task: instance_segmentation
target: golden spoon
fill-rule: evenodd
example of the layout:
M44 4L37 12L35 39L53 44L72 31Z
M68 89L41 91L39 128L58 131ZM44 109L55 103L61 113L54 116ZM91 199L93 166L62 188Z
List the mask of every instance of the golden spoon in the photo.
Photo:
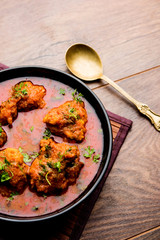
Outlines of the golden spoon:
M135 105L139 111L150 119L155 128L159 131L160 131L160 115L157 114L152 111L147 105L140 102L135 99L113 81L104 75L103 74L103 68L101 60L99 56L94 49L84 44L76 44L74 45L73 45L67 50L65 58L67 67L74 75L83 80L87 81L91 81L99 79L102 79L107 82L119 92Z

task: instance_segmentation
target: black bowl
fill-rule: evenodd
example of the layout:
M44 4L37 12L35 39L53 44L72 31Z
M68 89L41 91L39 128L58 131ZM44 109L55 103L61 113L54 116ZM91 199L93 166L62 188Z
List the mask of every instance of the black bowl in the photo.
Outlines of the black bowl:
M104 139L104 146L103 150L102 159L96 175L88 186L76 199L64 207L56 211L39 216L29 217L23 217L13 216L5 214L0 213L0 219L5 220L17 222L29 222L47 219L55 217L60 215L72 209L73 208L89 196L94 189L95 189L107 170L111 155L112 149L112 132L110 122L107 114L105 109L103 105L99 99L82 81L75 77L69 74L53 69L43 67L35 66L27 66L25 67L19 67L7 69L0 72L0 82L16 78L23 77L40 77L52 79L63 83L75 89L76 89L84 95L88 102L92 105L96 112L101 122Z

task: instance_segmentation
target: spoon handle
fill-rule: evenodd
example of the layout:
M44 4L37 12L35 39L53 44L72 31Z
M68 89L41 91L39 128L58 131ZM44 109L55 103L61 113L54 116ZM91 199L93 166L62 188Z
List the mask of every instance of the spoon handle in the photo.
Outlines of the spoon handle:
M156 129L156 130L160 131L160 115L153 112L148 106L148 105L145 104L140 102L135 99L123 89L113 81L104 75L100 78L107 82L120 93L124 96L136 106L139 111L150 119L152 124L153 124Z

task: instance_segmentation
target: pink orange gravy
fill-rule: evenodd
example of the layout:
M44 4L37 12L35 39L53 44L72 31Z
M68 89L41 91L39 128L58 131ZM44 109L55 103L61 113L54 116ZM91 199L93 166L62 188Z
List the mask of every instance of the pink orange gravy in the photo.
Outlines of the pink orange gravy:
M48 196L44 195L39 196L37 193L32 191L27 186L22 194L9 197L3 197L0 193L0 213L3 213L16 216L28 217L41 215L53 212L67 205L79 196L85 189L93 179L98 169L102 154L103 148L103 137L100 120L99 119L93 108L84 96L83 100L84 102L88 117L88 121L86 125L87 131L85 135L85 139L80 143L68 143L71 144L77 145L80 151L80 161L85 163L75 184L68 187L67 191L60 195L56 196L57 195ZM46 104L43 109L37 109L26 112L19 112L17 118L13 123L13 127L3 126L3 127L7 134L8 138L6 143L0 150L7 148L11 148L22 149L25 154L32 155L40 150L39 145L40 141L43 137L46 125L43 121L44 117L51 108L57 107L66 102L72 100L72 94L75 90L60 82L44 78L30 77L26 79L32 81L32 83L45 86L46 94L44 98ZM11 88L13 86L21 81L25 81L25 78L18 78L16 79L10 80L0 83L0 103L7 100L10 95ZM93 161L93 157L89 158L83 157L86 151L84 150L90 146L92 150L94 148L96 154L101 155L98 162ZM55 141L61 143L63 142L63 138L52 135ZM31 163L27 163L25 164L31 165Z

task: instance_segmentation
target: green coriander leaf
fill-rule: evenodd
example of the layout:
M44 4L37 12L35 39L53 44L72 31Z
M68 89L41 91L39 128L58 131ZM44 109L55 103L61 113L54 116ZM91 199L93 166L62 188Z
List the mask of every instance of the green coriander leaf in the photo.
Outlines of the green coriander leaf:
M34 130L34 126L31 126L30 131L32 132Z
M93 161L96 163L98 163L100 158L100 155L98 154L93 156Z
M77 110L74 108L72 108L68 110L70 111L68 112L72 113Z
M93 147L92 150L90 146L86 147L88 148L85 148L86 153L85 153L82 155L86 158L91 158L93 153L95 153L95 149Z
M22 154L23 150L21 147L20 147L18 148L19 152L21 152Z
M29 162L33 161L32 160L28 154L26 153L21 153L23 156L23 160L25 163Z
M28 94L27 90L26 89L22 89L23 86L25 86L27 85L23 83L25 82L22 82L20 83L14 88L15 92L15 97L21 97L19 96L23 97L23 96Z
M44 201L47 197L47 195L43 194Z
M0 163L0 171L4 169L4 164Z
M20 147L18 148L19 152L23 155L23 161L26 163L28 163L35 159L37 156L38 158L39 153L38 152L34 152L31 154L30 155L26 153L24 153L22 147Z
M60 172L61 172L60 166L61 168L61 162L59 161L55 163L54 164L54 168L57 168L59 173Z
M13 192L11 193L9 198L6 199L12 201L12 200L15 198L13 197L20 194L16 191L17 192Z
M1 126L1 123L0 125L0 137L2 134L3 130Z
M76 109L75 108L71 108L70 110L69 108L69 118L73 118L77 120Z
M83 96L83 94L82 93L78 93L77 89L75 89L72 93L73 100L76 100L76 102L82 102L81 96L82 98Z
M10 171L12 175L12 176L9 176L8 172L4 171L3 171L0 176L0 182L4 182L10 180L13 176L13 173Z
M11 165L11 163L5 158L7 157L5 157L4 161L6 165Z
M23 155L23 160L25 163L29 162L33 161L32 160L28 154L27 153L23 153L23 149L20 147L18 148L19 152Z
M37 152L33 152L30 156L34 159L38 157L39 155L39 153Z
M51 131L47 128L44 132L43 138L45 139L49 139L51 135Z
M49 182L48 176L49 172L47 172L47 175L46 173L45 178L48 184L51 185L50 180Z
M37 206L33 206L32 209L34 211L36 211L40 208Z
M59 94L64 95L65 95L65 89L60 88L59 93Z
M26 89L25 89L21 90L21 91L23 95L27 95L28 93Z
M45 148L46 151L51 150L51 146L50 145L46 145Z

